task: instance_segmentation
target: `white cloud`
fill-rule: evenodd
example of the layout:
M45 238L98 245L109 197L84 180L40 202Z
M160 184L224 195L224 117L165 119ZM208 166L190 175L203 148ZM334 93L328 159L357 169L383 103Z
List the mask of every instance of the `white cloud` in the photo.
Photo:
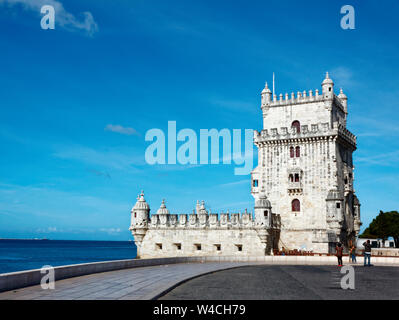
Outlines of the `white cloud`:
M246 101L234 100L229 100L223 99L215 98L210 100L210 103L216 106L226 109L228 109L236 111L248 112L255 113L259 111L257 107L257 106L252 103Z
M230 187L239 185L246 184L249 186L250 184L250 180L248 179L244 179L246 180L242 180L228 183L221 184L217 187Z
M360 133L356 135L365 137L370 136L383 136L390 137L399 135L399 128L396 123L391 121L391 119L382 119L377 115L371 115L368 117L358 116L352 120L352 123L358 126Z
M362 163L373 165L384 166L390 166L397 167L398 163L397 159L399 155L399 150L394 150L396 151L373 155L369 155L365 157L357 157L356 160L357 162Z
M0 215L0 225L4 226L23 225L35 225L40 224L39 228L44 232L66 232L65 228L69 226L75 228L77 223L83 226L103 227L97 223L103 222L115 223L123 219L124 212L129 212L132 203L117 202L112 199L73 192L41 187L6 184L0 182L0 213L7 213L15 216L11 219ZM60 229L57 225L61 225L64 229ZM4 221L8 221L4 225L2 225ZM47 226L43 227L44 222Z
M126 135L139 135L137 131L134 129L130 127L124 127L120 125L116 125L108 124L105 128L104 130L118 133Z
M36 232L41 233L54 233L58 231L58 232L62 232L62 230L57 230L57 227L49 227L45 228L40 228L36 229Z
M121 231L121 229L119 228L100 228L99 231L104 232L111 235L120 233Z
M101 151L103 150L97 150L83 146L76 145L68 146L59 147L57 152L52 155L58 158L65 159L76 160L87 164L100 166L105 168L109 168L119 170L124 170L131 169L130 170L138 171L137 167L133 167L133 165L141 165L145 164L144 159L144 155L142 156L130 155L119 151L109 150Z
M331 78L332 78L335 83L336 87L343 87L344 90L345 88L346 87L352 87L355 83L353 79L353 74L351 70L345 67L340 66L331 70L330 71L329 73Z
M0 0L0 4L18 5L22 5L25 10L29 10L37 12L38 15L41 15L40 10L43 5L50 5L54 7L55 11L55 24L59 26L66 30L71 31L75 31L80 30L84 31L91 36L98 31L98 26L93 17L92 13L87 11L79 14L82 16L80 19L68 11L66 11L62 3L58 1L54 0Z

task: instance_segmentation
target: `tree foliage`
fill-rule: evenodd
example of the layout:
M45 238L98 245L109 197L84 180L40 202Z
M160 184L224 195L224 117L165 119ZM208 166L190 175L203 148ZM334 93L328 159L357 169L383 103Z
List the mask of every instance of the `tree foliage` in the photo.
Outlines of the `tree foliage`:
M393 237L395 243L395 247L399 249L399 212L395 211L386 212L380 211L379 215L375 218L373 220L360 237L363 238L377 238L382 239L384 243L389 237Z

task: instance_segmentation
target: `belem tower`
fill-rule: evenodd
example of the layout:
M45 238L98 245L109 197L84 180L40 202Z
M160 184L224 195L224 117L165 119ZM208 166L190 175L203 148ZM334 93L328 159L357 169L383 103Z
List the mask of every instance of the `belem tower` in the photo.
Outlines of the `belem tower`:
M145 201L143 192L139 195L136 203L131 211L131 230L137 249L137 258L218 255L245 255L252 256L273 254L273 249L313 251L315 253L326 253L333 252L336 242L340 241L346 247L350 241L354 241L360 230L360 204L354 189L354 170L352 154L356 149L356 137L346 129L348 110L347 96L341 90L337 96L334 92L334 83L327 73L322 83L322 90L307 91L276 96L266 85L261 94L261 107L263 118L263 128L260 132L254 131L254 143L258 149L258 166L251 172L251 193L254 198L254 212L234 213L211 213L206 209L204 201L198 203L191 214L171 214L163 200L160 207L155 214L150 215L150 205Z

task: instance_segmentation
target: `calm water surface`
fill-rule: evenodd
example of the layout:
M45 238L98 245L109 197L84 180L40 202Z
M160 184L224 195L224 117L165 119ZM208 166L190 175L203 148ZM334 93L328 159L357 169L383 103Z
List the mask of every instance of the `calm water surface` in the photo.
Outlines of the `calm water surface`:
M101 261L125 259L132 259L136 257L136 247L134 242L124 241L81 241L59 240L0 240L0 273L3 273L40 268L45 265L57 266Z

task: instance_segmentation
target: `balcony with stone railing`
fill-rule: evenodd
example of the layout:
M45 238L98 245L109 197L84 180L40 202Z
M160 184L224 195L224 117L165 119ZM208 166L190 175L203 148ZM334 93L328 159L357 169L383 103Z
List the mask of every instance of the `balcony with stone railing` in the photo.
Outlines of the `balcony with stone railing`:
M291 193L302 193L303 187L301 182L299 181L295 182L289 182L288 185L288 192Z

